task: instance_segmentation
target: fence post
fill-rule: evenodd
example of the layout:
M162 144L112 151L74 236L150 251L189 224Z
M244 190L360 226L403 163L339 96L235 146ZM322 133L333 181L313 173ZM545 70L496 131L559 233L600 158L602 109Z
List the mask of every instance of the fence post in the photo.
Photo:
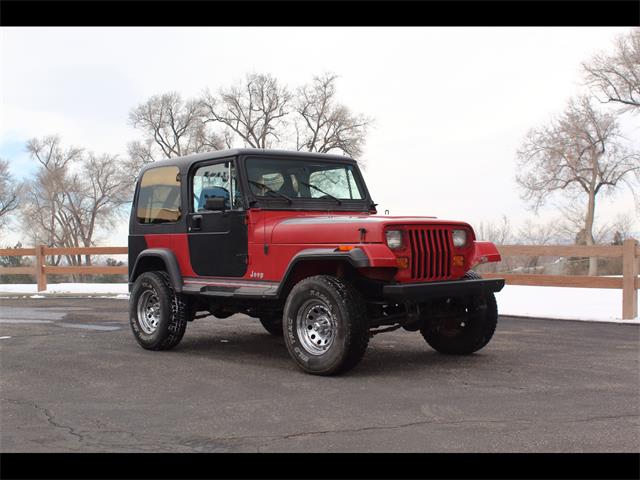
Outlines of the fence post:
M38 293L47 289L47 281L45 269L46 258L44 254L45 245L36 245L36 269L37 289Z
M636 279L638 274L636 256L636 249L637 241L634 239L626 239L623 243L623 310L622 319L634 319L638 314L638 304L636 284Z

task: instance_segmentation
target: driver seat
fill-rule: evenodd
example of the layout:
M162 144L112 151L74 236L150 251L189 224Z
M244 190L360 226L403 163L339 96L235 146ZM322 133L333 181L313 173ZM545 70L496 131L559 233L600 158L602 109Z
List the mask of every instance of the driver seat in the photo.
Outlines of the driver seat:
M283 183L279 190L279 192L293 198L298 196L298 192L296 192L293 185L292 178L290 174L283 175Z
M207 198L220 197L225 198L225 208L230 209L230 197L229 193L225 188L221 187L208 187L202 189L198 201L198 211L204 209L206 202Z

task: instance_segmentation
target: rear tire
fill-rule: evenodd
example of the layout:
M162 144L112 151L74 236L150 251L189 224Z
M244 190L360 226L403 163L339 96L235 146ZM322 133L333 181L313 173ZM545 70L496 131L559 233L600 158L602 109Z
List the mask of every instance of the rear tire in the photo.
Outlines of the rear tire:
M264 315L259 318L260 322L266 331L272 335L279 337L283 337L283 322L282 315L273 314L271 315Z
M488 344L496 330L498 314L495 296L491 291L481 295L476 295L467 299L463 307L468 311L461 315L453 316L442 321L432 322L427 320L420 330L423 337L430 346L437 351L444 354L465 355L473 353L481 349ZM476 272L468 271L464 278L475 279L482 278Z
M344 280L328 275L319 275L304 279L294 286L287 299L284 312L284 337L286 346L292 358L301 369L309 373L319 375L333 375L345 372L356 366L362 358L368 345L369 335L365 304L358 290Z
M184 336L186 325L191 313L189 303L183 295L176 293L166 272L160 271L146 272L139 276L135 282L130 297L130 324L135 338L142 347L149 350L168 350L176 346Z

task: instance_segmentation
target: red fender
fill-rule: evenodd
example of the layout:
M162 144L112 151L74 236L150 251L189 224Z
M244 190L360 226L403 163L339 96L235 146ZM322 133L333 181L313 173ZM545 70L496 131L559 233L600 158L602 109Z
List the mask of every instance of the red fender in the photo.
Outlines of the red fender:
M388 248L386 244L379 243L377 244L365 244L357 245L357 247L364 251L369 259L370 267L387 267L396 268L398 267L397 258L393 252Z
M496 246L491 242L482 242L474 241L474 249L470 259L469 268L473 268L475 266L483 263L496 262L501 261L501 256Z

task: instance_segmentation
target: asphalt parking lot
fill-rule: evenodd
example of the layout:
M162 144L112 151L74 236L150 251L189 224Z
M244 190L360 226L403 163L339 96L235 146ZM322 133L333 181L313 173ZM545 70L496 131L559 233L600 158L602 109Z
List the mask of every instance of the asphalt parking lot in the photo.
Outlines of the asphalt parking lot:
M127 300L86 298L4 299L0 299L0 450L4 452L145 452L380 452L581 452L636 451L640 450L640 326L501 317L495 337L483 351L468 357L443 356L430 349L417 333L400 330L374 337L361 364L344 376L328 378L304 375L289 359L283 340L268 335L256 320L241 315L222 320L207 318L190 323L182 343L171 352L149 352L138 347L128 327Z

